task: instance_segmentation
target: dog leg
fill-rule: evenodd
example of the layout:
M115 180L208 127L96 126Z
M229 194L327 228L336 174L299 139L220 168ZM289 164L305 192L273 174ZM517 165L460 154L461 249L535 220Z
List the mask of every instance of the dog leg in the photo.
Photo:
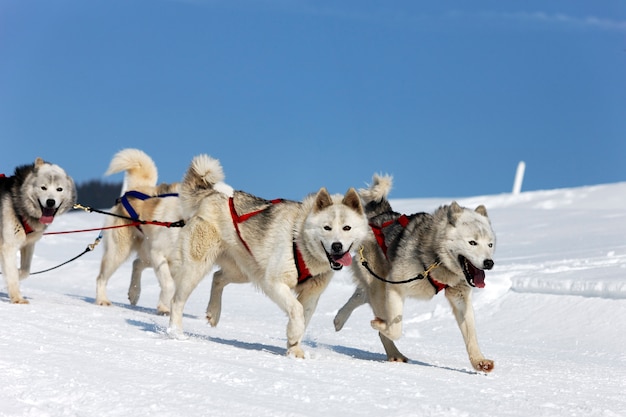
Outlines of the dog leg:
M137 258L133 261L132 270L131 281L128 292L128 297L131 305L136 305L140 297L141 289L141 277L143 270L149 266L139 258Z
M20 262L19 279L21 280L25 279L29 277L35 246L34 244L28 244L22 248L20 252Z
M249 281L247 277L236 267L234 263L228 262L230 263L222 263L220 270L214 273L212 282L210 299L206 311L206 317L210 325L214 328L218 324L220 319L222 306L222 297L225 286L231 283L248 283Z
M354 310L367 302L366 290L359 286L357 286L353 294L343 307L338 311L333 321L334 325L336 331L340 331L343 327L348 319L351 315Z
M474 313L471 301L471 290L464 290L454 289L450 287L445 290L445 294L453 310L454 315L462 334L470 360L474 369L483 372L491 372L494 367L494 361L485 358L481 352L478 344L475 326Z
M193 217L181 232L178 242L180 252L172 263L172 276L175 283L175 291L172 298L169 325L167 332L172 338L184 339L182 322L184 307L190 295L204 277L211 269L220 252L220 234L214 225L199 217Z
M377 305L371 302L376 315L375 319L371 321L371 326L383 334L383 335L392 340L396 340L400 338L402 334L403 307L404 301L403 296L393 287L388 287L385 292L386 300L385 307L383 308L384 314L381 318L380 313L380 307L374 308Z
M105 250L101 261L100 270L96 280L96 297L95 304L103 306L110 306L111 303L107 296L106 287L109 279L112 275L126 259L130 256L132 248L132 232L125 230L119 230L114 234L110 231L104 235L104 244Z
M329 284L332 273L309 280L295 289L298 294L298 301L303 305L304 323L304 330L306 330L314 312L315 311L320 297Z
M379 332L379 336L384 348L387 355L388 361L395 362L404 362L404 363L408 362L408 358L401 353L397 348L394 342Z
M275 282L268 284L262 285L263 292L280 307L288 315L287 336L287 355L299 358L304 358L304 352L301 346L301 342L304 332L305 327L304 310L302 305L294 295L290 287L282 282ZM264 282L272 281L272 278L267 278ZM281 281L277 277L275 281Z
M20 304L29 304L28 300L22 297L20 290L20 272L17 266L17 248L13 247L6 247L9 245L5 245L0 252L0 265L2 268L2 273L6 282L8 293L11 303Z
M175 285L170 270L168 260L160 254L151 256L151 262L161 289L159 299L157 306L157 315L170 315L170 305L175 289Z

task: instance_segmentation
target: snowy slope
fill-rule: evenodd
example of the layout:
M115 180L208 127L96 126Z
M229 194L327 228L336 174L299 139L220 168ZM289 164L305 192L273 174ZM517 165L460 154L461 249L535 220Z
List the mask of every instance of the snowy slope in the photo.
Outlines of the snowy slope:
M308 359L298 360L285 357L285 316L275 305L250 285L233 285L225 290L223 315L219 327L211 328L203 319L210 286L210 276L203 281L187 303L184 325L191 338L185 341L169 340L164 331L169 319L155 315L158 287L152 271L146 271L140 307L130 307L126 297L131 262L125 263L108 284L113 307L94 306L95 284L102 248L97 248L69 265L22 281L22 292L30 301L30 305L10 305L4 287L0 290L0 416L424 416L626 416L626 182L599 186L460 199L463 206L487 205L497 237L496 267L487 273L487 287L474 293L480 346L488 358L496 360L496 368L489 376L472 371L460 334L442 294L427 302L407 301L404 334L397 346L413 360L409 364L387 363L376 333L368 326L372 315L367 305L357 310L340 333L334 331L332 318L354 290L348 271L338 273L322 298L305 337ZM33 270L40 270L57 264L81 252L98 234L97 232L47 236L37 246ZM50 231L99 227L104 220L100 214L72 213L57 218ZM407 213L430 211L448 199L392 200L395 209Z

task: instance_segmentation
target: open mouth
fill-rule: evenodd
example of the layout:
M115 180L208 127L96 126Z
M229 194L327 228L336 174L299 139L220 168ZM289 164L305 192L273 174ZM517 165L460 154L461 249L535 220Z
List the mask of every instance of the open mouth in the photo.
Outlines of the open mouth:
M481 288L485 287L485 271L476 267L466 258L461 255L460 254L458 258L466 279L469 285L473 287Z
M322 245L329 261L331 268L336 271L341 270L345 266L350 266L352 262L352 257L350 253L350 249L343 253L332 253L327 252L322 242Z
M51 224L53 221L57 211L57 208L51 207L45 207L40 204L41 209L42 213L41 217L39 218L39 222L43 224Z

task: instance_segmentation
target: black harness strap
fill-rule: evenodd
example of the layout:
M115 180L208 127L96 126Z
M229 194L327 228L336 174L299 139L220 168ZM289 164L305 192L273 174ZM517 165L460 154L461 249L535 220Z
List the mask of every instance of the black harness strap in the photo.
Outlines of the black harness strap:
M411 278L399 281L394 281L388 280L376 274L369 266L362 253L363 251L363 246L359 252L361 259L361 263L366 270L375 278L386 283L395 284L404 284L419 280L425 279L426 278L433 287L435 291L435 294L448 287L448 285L435 280L430 276L430 272L439 266L441 262L437 261L427 268L424 264L424 271L416 276ZM372 224L370 226L375 236L377 243L387 258L387 248L384 237L384 228L385 228L397 222L405 229L411 220L404 214L397 219L388 221L379 226Z

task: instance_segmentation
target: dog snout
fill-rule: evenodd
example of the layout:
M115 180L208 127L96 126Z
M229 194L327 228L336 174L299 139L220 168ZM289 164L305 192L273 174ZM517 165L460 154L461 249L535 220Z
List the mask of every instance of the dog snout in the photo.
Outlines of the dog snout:
M485 259L483 263L484 268L488 270L492 269L494 265L494 261L491 259Z
M333 253L342 253L343 249L343 246L341 242L334 242L333 244L332 242L331 248Z
M47 199L46 202L46 207L49 208L54 208L56 204L56 203L54 199Z

